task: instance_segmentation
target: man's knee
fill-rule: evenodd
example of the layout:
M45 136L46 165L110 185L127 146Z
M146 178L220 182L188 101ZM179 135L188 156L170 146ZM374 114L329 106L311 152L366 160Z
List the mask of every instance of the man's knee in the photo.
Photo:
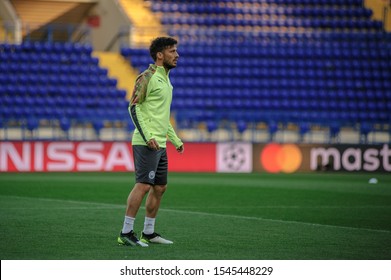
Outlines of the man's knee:
M151 188L151 185L150 184L142 183L136 183L135 188L140 192L145 194L149 192Z
M167 185L156 185L153 187L154 191L155 192L159 195L163 195L167 188Z

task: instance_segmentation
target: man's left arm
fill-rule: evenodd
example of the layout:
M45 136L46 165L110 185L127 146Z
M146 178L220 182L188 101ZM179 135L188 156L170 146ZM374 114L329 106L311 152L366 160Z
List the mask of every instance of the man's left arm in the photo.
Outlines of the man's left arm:
M183 143L179 137L177 135L174 129L171 124L170 122L169 124L168 130L167 134L168 138L173 145L174 145L178 152L183 153L184 149L184 147Z

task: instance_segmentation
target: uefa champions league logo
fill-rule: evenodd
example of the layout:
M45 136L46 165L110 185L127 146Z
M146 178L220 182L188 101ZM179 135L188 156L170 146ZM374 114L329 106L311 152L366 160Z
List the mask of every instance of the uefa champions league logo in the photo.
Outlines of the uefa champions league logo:
M239 145L236 145L232 144L224 149L223 152L223 159L225 163L228 168L235 171L240 170L243 165L246 161L246 153L243 147Z
M243 142L236 142L234 143L218 143L217 148L217 172L252 172L252 144Z

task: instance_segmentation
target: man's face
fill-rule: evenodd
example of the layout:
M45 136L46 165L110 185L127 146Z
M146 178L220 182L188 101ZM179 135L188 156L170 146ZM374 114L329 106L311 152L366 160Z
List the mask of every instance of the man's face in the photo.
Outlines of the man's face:
M177 46L175 45L171 46L170 46L164 49L162 53L163 55L163 66L167 69L169 70L176 67L177 65L177 61L179 57L179 55L177 51Z

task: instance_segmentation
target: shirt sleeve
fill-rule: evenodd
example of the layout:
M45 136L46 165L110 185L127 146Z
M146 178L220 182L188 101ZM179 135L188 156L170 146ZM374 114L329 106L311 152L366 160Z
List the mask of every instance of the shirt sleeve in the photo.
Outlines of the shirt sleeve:
M171 124L170 122L169 125L167 135L171 143L177 148L178 148L183 145L183 143L179 137L177 135L174 129Z
M141 104L145 101L147 94L148 81L144 75L139 75L136 79L136 80L134 88L130 102L130 104Z
M137 129L145 142L146 144L153 137L142 115L140 107L145 100L147 95L148 80L142 75L136 78L136 82L132 96L129 106L129 113L134 124Z

